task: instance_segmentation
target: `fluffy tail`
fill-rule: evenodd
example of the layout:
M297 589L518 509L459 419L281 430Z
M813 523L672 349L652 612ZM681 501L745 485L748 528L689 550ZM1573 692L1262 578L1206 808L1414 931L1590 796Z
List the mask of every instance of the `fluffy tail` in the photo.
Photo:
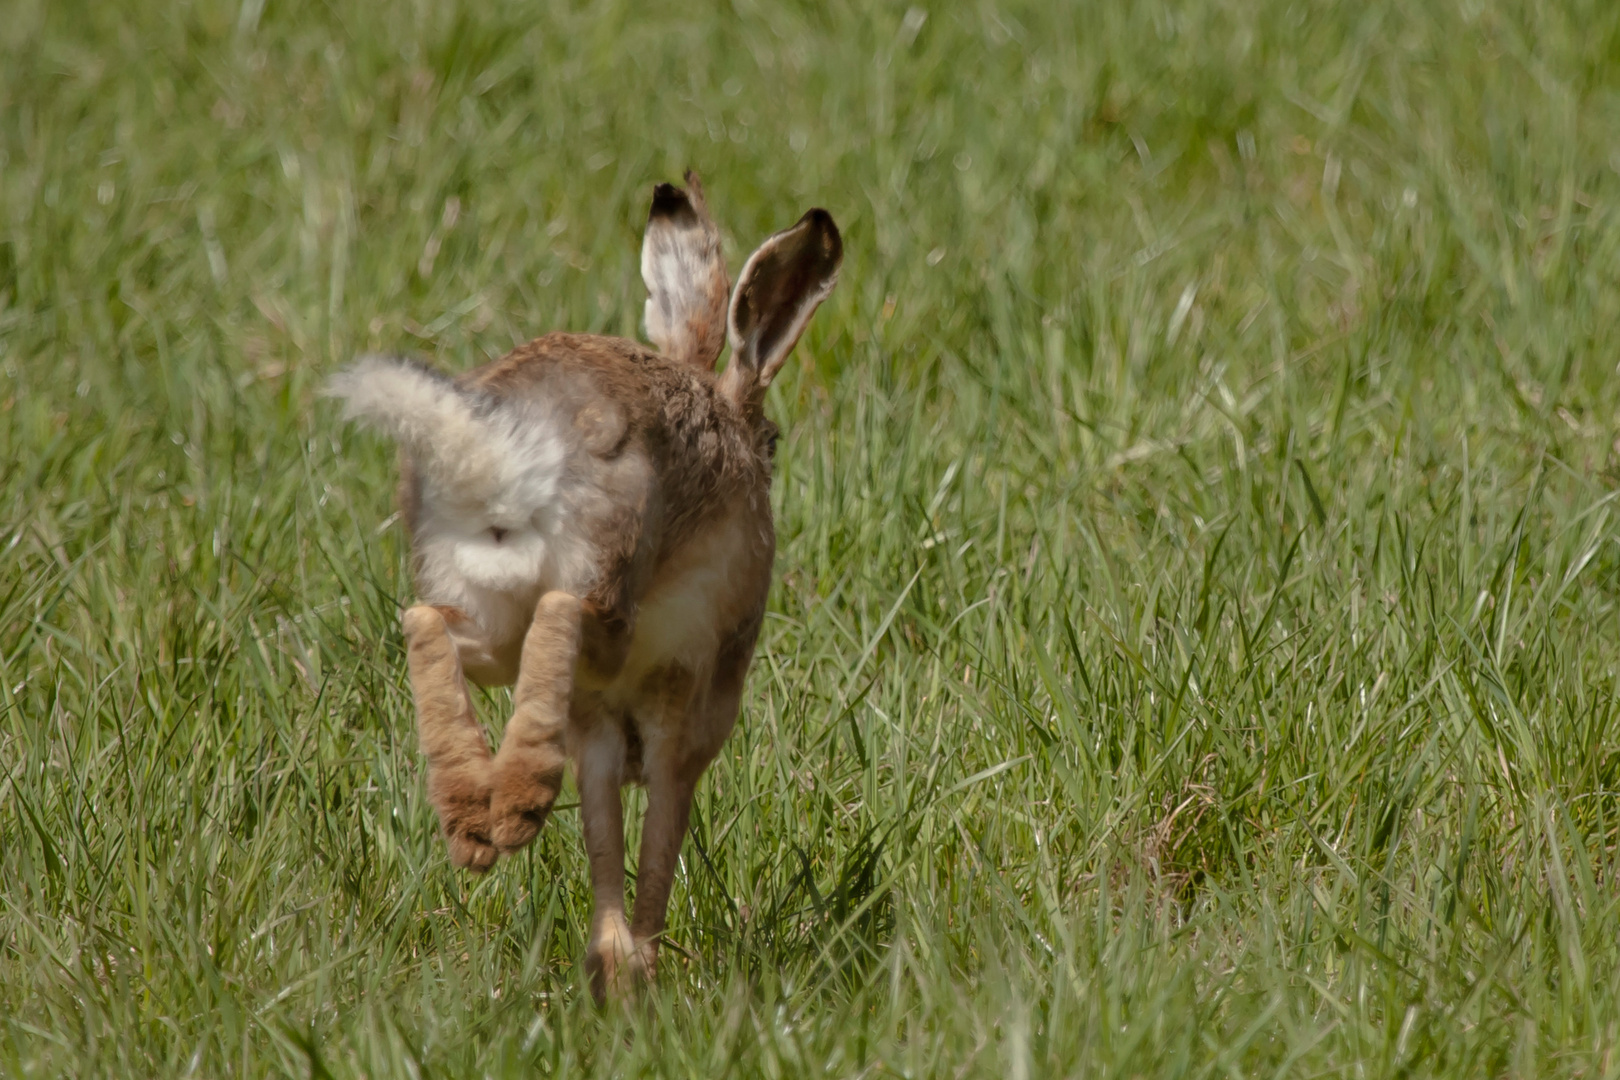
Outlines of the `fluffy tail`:
M481 415L475 398L458 388L450 378L417 364L398 358L367 356L330 378L322 394L344 401L344 417L384 432L399 442L419 468L437 480L475 498L487 493L497 474L496 436L486 416Z

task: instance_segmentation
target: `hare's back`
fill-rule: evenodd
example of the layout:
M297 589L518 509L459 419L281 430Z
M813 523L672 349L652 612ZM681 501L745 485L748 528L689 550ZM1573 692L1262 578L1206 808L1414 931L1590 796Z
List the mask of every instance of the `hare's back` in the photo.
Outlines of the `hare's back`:
M614 337L560 332L544 335L461 377L463 385L502 400L545 402L549 409L571 416L585 448L600 457L613 457L633 445L651 456L655 469L677 488L705 489L720 478L755 472L761 463L749 427L733 405L719 393L716 378L711 371L662 355L634 341Z
M611 402L631 411L635 420L657 411L659 390L672 381L689 382L690 373L671 360L634 341L609 336L553 332L520 345L501 358L470 371L461 377L462 385L500 399L579 397L581 406Z

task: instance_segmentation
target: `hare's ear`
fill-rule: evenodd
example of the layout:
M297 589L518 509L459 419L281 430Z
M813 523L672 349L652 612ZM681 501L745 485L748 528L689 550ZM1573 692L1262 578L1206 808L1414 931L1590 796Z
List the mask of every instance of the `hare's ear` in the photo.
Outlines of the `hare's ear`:
M663 183L655 188L642 250L641 271L649 295L643 312L649 338L665 356L711 370L724 344L726 300L729 288L718 229L709 215L697 174L686 172L687 190Z
M767 239L745 264L731 299L729 315L729 339L734 354L723 380L723 389L736 401L756 399L768 386L792 350L814 312L834 287L842 260L842 242L837 228L829 212L818 208L808 211L794 226Z

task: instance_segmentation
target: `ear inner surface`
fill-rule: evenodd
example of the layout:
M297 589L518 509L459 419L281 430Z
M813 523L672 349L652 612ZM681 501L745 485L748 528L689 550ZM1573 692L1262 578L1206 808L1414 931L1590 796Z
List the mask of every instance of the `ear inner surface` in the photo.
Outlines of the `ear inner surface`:
M789 355L813 313L834 287L842 260L842 240L830 214L819 208L810 210L794 226L768 239L750 258L741 275L731 303L729 335L735 355L732 363L741 373L727 382L750 378L759 389L767 387Z

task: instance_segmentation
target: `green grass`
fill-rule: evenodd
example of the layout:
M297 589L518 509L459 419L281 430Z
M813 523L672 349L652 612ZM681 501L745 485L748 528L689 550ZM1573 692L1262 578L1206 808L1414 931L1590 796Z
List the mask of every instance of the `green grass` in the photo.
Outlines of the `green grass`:
M1171 0L1167 3L905 5L441 2L8 0L0 10L0 1074L22 1076L1396 1076L1620 1076L1620 355L1620 6L1607 0ZM844 227L847 268L768 405L781 424L778 583L738 729L702 785L671 908L672 951L646 1008L596 1010L579 972L589 901L577 810L556 815L533 849L479 880L451 872L424 794L396 615L410 595L387 446L344 430L316 389L358 350L411 350L459 371L548 329L638 332L638 239L650 185L692 164L704 173L735 269L757 239L819 203Z

